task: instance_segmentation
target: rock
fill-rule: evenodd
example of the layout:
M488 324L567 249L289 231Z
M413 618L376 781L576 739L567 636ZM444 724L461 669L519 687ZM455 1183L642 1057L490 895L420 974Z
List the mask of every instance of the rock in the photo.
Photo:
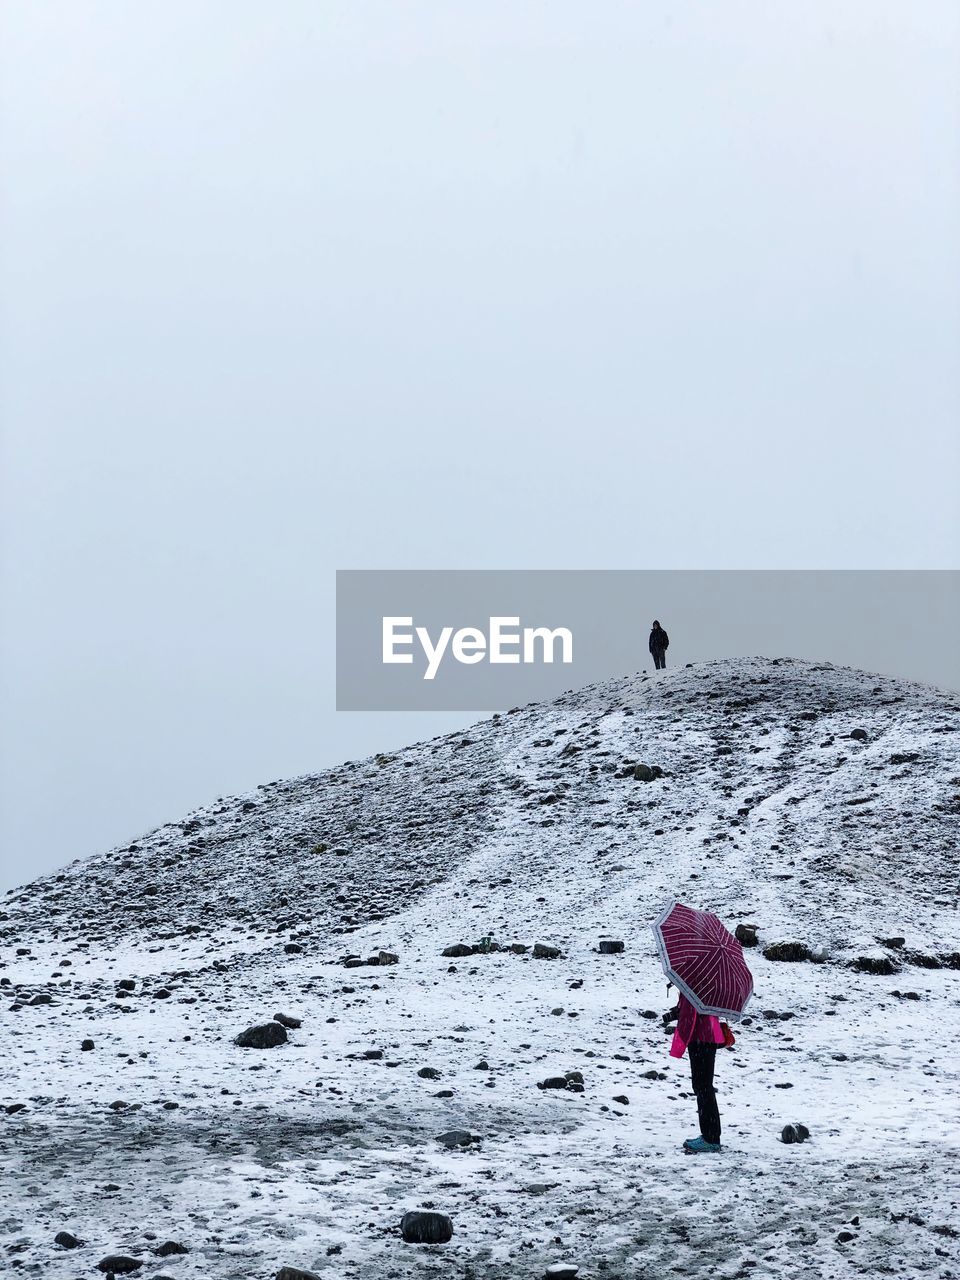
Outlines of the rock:
M565 1078L568 1084L584 1084L584 1079L583 1074L578 1070L572 1070L565 1072Z
M480 1139L472 1135L469 1131L461 1130L452 1130L437 1136L437 1141L449 1149L468 1146Z
M39 993L35 995L27 1002L29 1006L37 1006L51 1004L52 1002L52 996L48 993Z
M879 975L889 975L899 972L900 966L890 957L881 957L859 956L849 964L854 971Z
M544 1280L576 1280L580 1269L578 1265L563 1263L556 1263L548 1266L544 1273Z
M278 1021L272 1021L264 1024L252 1026L235 1036L234 1042L238 1047L263 1049L277 1046L286 1042L288 1037L286 1030Z
M383 1050L379 1049L368 1049L363 1051L362 1055L364 1059L374 1061L382 1060L384 1056Z
M378 953L378 963L383 966L397 964L399 960L398 954L382 949Z
M142 1260L123 1255L109 1255L97 1262L97 1269L105 1273L113 1272L115 1274L131 1274L144 1265Z
M867 731L861 728L856 728L851 730L848 736L851 739L858 741L864 742L868 740L868 735Z
M625 1106L629 1105L629 1100L628 1096L624 1095L615 1095L612 1100L620 1104Z
M74 1249L82 1246L85 1243L68 1231L61 1231L55 1236L54 1243L65 1249Z
M276 1013L272 1019L283 1027L289 1029L299 1029L302 1025L302 1020L293 1016L280 1013Z
M129 979L120 979L117 984L118 989L129 992L135 990L136 986L135 980Z
M568 1082L565 1076L556 1076L554 1077L549 1077L538 1083L537 1087L542 1090L553 1089L567 1089Z
M527 953L530 949L529 945L517 942L509 944L508 950L514 954L521 955Z
M784 1126L781 1132L781 1141L786 1144L800 1143L806 1140L810 1135L809 1130L803 1124L789 1124Z
M117 1100L108 1105L110 1109L115 1111L119 1111L127 1109L129 1105L125 1100Z
M784 942L770 945L764 949L762 953L765 958L772 961L778 961L795 962L808 960L812 958L812 954L808 947L798 942Z
M303 953L303 947L301 944L294 942L289 942L284 945L284 953L292 955Z
M901 949L905 944L906 939L902 936L894 936L892 937L877 939L884 946L893 949Z
M418 1077L429 1080L436 1080L441 1077L441 1073L439 1069L427 1066L419 1069L417 1073Z
M275 1280L321 1280L321 1278L317 1273L290 1266L282 1266L276 1275Z
M559 948L538 942L533 946L533 954L534 958L549 959L555 959L560 958L561 952Z
M153 999L168 999L171 995L171 991L166 988L160 988L153 993Z
M657 767L649 765L645 763L637 763L633 770L633 778L638 781L647 782L652 782L661 775L662 771Z
M162 1257L185 1254L190 1252L188 1247L178 1242L168 1240L154 1250L156 1255Z
M436 1212L414 1211L404 1214L401 1220L400 1227L404 1241L411 1243L446 1243L452 1238L453 1230L452 1220L447 1215Z
M744 947L753 947L758 945L758 940L757 936L758 928L757 924L743 923L737 925L734 932L735 937Z
M82 1041L81 1046L81 1051L92 1051L95 1047L95 1042L91 1039L87 1038Z
M487 1060L483 1059L475 1065L475 1070L488 1071L491 1069Z
M836 1239L838 1243L846 1243L855 1239L855 1234L845 1230L838 1233Z
M624 952L624 944L622 940L617 940L610 938L601 938L599 942L599 950L601 954L618 954Z
M443 957L453 958L457 958L469 956L474 953L473 947L464 943L458 943L447 947L441 953Z

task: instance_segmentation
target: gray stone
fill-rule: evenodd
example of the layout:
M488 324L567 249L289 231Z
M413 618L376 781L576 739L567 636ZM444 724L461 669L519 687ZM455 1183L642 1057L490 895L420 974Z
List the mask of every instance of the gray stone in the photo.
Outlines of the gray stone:
M774 961L795 962L805 961L812 959L812 954L808 947L798 942L784 942L770 945L764 949L762 954L766 959Z
M279 1046L287 1041L287 1031L277 1020L260 1025L251 1026L236 1036L234 1042L238 1047L262 1049Z
M473 1143L480 1140L468 1131L462 1130L451 1130L437 1136L437 1141L449 1149L468 1146Z
M451 958L457 958L469 956L474 953L474 948L468 944L462 943L457 943L443 949L441 956Z
M453 1224L449 1216L436 1212L414 1211L404 1214L401 1220L400 1227L403 1238L406 1242L431 1244L448 1242L452 1238Z
M858 972L880 975L891 975L900 971L900 965L889 956L880 957L860 956L851 962L850 967Z

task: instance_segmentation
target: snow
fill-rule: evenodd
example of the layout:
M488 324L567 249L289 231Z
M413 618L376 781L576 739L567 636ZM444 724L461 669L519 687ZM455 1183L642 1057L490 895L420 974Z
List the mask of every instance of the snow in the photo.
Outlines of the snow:
M747 658L614 681L486 721L462 733L227 800L8 895L3 911L3 1102L26 1108L0 1117L0 1249L11 1274L40 1272L57 1280L89 1275L105 1254L133 1253L146 1277L270 1277L284 1264L332 1277L540 1277L551 1263L579 1264L581 1280L683 1273L730 1276L960 1275L957 1096L960 981L957 968L922 966L957 952L960 720L955 694L822 664ZM717 1055L724 1152L685 1158L679 1143L697 1130L687 1062L671 1060L660 1014L669 1005L648 922L669 895L759 926L761 947L747 951L757 989L735 1049ZM403 1244L398 1220L410 1208L435 1208L453 1217L454 1238L442 1247ZM279 1049L241 1050L232 1036L280 1011L304 1019ZM556 961L500 951L447 960L443 947L484 937L561 947ZM823 963L771 962L760 951L781 940L823 949ZM585 1093L537 1089L538 1080L581 1070ZM343 956L397 952L396 966L343 968ZM857 956L890 957L899 970L887 976L851 969ZM665 770L652 784L621 776L623 764L644 760ZM797 1120L812 1131L807 1143L784 1146L779 1130ZM450 1151L436 1136L467 1128L479 1141ZM171 1238L191 1252L160 1259L151 1250ZM87 1241L71 1252L52 1243L61 1229ZM600 955L600 936L624 938L623 954Z

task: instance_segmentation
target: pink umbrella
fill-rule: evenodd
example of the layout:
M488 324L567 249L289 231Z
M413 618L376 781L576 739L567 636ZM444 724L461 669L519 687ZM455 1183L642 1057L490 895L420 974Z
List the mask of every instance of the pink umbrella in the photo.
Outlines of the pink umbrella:
M752 976L745 962L741 945L714 914L691 908L671 899L665 905L652 925L664 971L670 980L688 999L700 1014L739 1018L754 991Z

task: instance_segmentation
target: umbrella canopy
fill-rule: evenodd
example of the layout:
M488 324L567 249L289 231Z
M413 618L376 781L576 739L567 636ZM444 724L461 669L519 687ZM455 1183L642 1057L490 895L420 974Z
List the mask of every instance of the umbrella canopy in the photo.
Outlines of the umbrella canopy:
M664 971L700 1014L738 1018L743 1011L753 992L753 980L744 959L741 945L714 914L691 908L671 899L665 905L652 925Z

